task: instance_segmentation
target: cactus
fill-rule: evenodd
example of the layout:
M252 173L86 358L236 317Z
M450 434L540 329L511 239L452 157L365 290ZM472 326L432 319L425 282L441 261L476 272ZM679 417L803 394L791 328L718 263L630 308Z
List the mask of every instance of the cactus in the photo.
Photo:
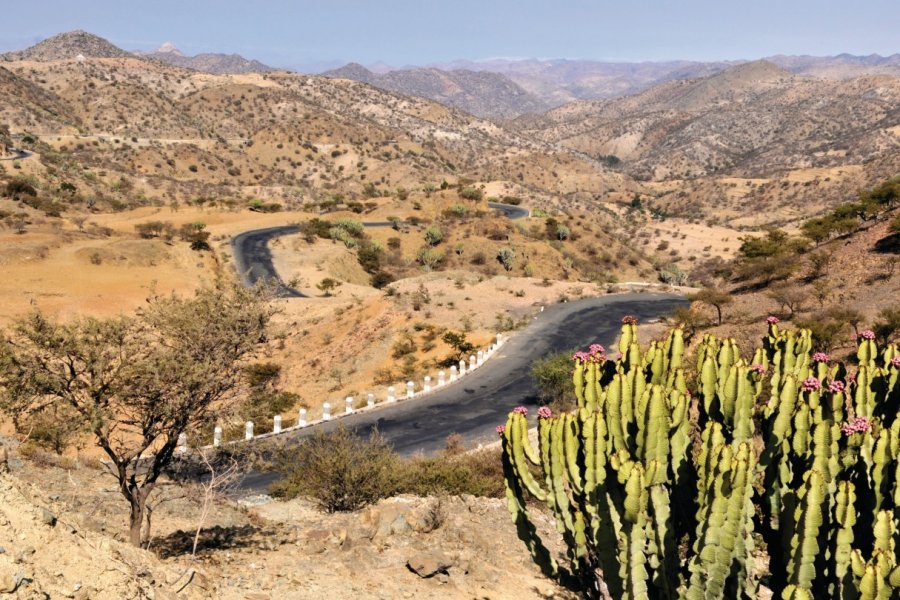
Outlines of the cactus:
M769 557L769 589L780 598L900 598L896 519L900 517L900 352L894 345L880 350L865 331L856 353L860 364L854 380L844 366L813 350L810 331L785 330L771 317L763 344L746 361L734 340L705 335L690 362L685 360L683 334L677 329L641 350L635 319L625 318L618 346L622 357L610 360L599 345L576 355L572 379L578 404L574 412L554 415L544 407L539 412L537 449L529 442L525 409L515 409L501 430L508 505L520 536L545 574L576 584L585 597L641 598L692 599L757 597L758 576L753 555L760 538ZM556 563L529 522L526 496L549 506L568 550L566 566Z

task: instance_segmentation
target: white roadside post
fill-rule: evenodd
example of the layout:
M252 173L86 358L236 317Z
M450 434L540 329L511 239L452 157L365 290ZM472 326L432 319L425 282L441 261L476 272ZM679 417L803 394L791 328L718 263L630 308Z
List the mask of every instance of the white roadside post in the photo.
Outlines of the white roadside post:
M414 382L410 381L408 381L406 385L407 387L407 396L405 396L409 399L414 397L415 393L414 386L415 388Z
M245 440L248 441L252 440L254 436L254 425L252 421L247 421L245 425Z
M480 350L477 353L477 366L481 366L483 364L484 360L484 352Z
M187 453L187 437L186 433L182 433L178 435L177 446L177 451L182 454Z
M497 333L496 336L496 343L497 347L501 346L504 341L502 333Z
M444 386L446 383L445 373L444 371L440 371L439 370L437 383L438 387Z
M391 386L387 388L387 401L388 403L392 403L396 402L395 389L393 386Z
M305 427L307 424L307 408L300 408L298 415L298 427Z
M222 442L223 430L221 426L217 426L214 428L213 445L215 447L220 447Z
M476 356L473 355L469 357L469 364L468 368L471 372L476 366Z
M465 375L466 373L466 366L467 364L465 359L461 359L459 362L459 376L461 377Z
M431 377L429 376L425 376L424 379L423 389L423 393L427 393L430 392L431 388Z
M354 412L353 408L353 404L354 400L352 396L348 396L345 400L346 407L345 410L345 414L351 414Z
M278 434L282 432L282 419L281 415L275 415L273 422L273 433Z
M331 407L329 403L325 402L323 405L323 420L327 421L331 420Z
M457 367L454 365L450 367L450 377L449 381L452 382L456 381L456 380L458 376L458 371Z
M375 396L372 392L367 395L367 407L374 407L375 405Z

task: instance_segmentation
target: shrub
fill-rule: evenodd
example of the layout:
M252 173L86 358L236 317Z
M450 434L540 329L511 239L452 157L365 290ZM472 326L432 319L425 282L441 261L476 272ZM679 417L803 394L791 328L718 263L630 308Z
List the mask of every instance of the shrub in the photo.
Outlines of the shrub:
M312 499L326 512L354 511L396 493L397 487L396 469L399 458L376 430L367 438L360 438L342 425L330 433L317 432L303 441L299 448L293 447L281 451L276 458L275 470L283 474L284 478L273 485L271 492L274 496L282 498L305 497Z
M549 355L534 362L531 367L531 376L537 388L542 402L552 405L555 412L562 410L571 410L575 405L575 398L572 388L572 357L573 351L561 351Z
M425 239L427 243L431 246L435 246L439 244L443 239L443 233L441 229L438 225L432 225L429 226L426 230L425 235Z
M498 261L503 265L504 269L508 272L512 270L514 263L515 255L515 251L511 248L507 247L503 247L498 250L497 257Z
M463 187L459 193L460 197L464 199L477 202L482 200L484 196L483 191L477 188L471 187Z

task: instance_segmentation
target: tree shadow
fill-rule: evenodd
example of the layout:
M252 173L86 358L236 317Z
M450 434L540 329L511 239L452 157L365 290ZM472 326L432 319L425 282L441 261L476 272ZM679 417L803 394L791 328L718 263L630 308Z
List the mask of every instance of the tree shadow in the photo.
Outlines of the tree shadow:
M267 531L264 527L249 525L223 527L219 525L205 528L201 532L197 548L198 555L215 551L249 547L258 544L269 535L274 535L273 531ZM193 547L195 531L184 531L178 530L164 537L154 539L151 548L162 559L191 554Z
M900 254L900 233L894 233L878 240L874 245L873 248L876 252L884 254Z

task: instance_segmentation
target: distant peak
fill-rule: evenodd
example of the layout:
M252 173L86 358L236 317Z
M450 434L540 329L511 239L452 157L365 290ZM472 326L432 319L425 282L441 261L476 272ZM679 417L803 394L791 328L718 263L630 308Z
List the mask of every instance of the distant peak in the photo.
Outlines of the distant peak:
M180 56L183 56L183 54L172 41L168 41L163 43L160 47L155 50L156 53L161 53L172 54Z

